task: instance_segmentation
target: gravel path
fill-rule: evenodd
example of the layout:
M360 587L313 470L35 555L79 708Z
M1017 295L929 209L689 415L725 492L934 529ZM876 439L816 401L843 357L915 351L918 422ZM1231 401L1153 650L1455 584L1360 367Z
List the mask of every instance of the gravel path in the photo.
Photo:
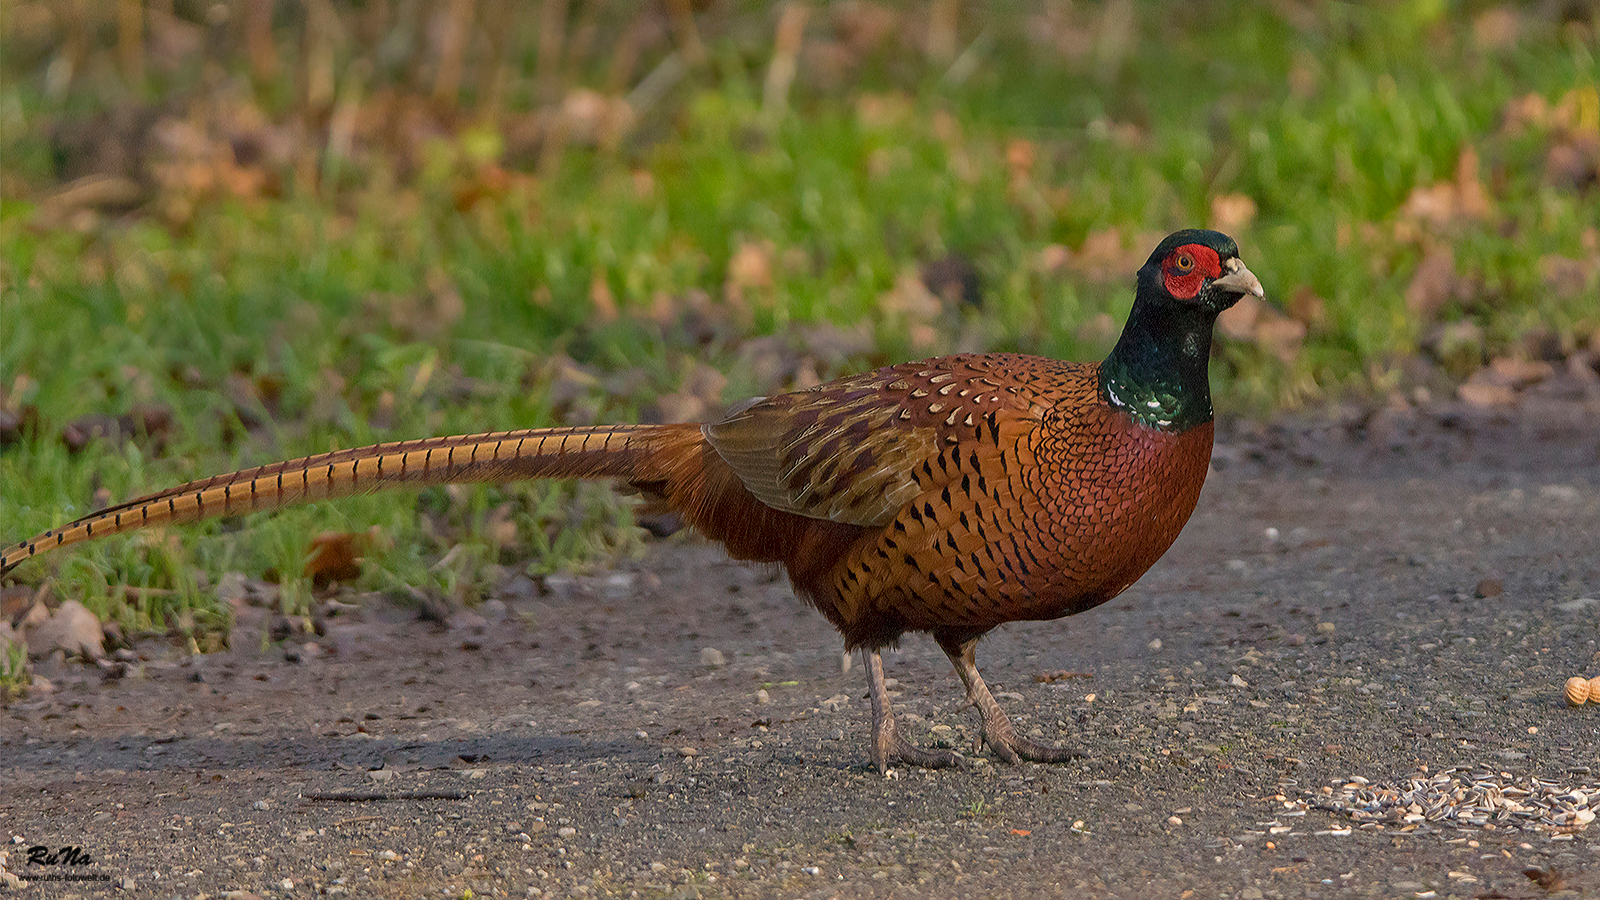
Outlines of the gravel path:
M1213 477L1183 538L1147 577L1114 602L1075 619L1002 628L979 647L979 662L1024 732L1081 748L1087 757L1067 764L1007 766L980 755L966 771L873 773L867 766L867 706L860 666L842 672L837 635L769 572L732 563L699 542L677 536L618 572L515 581L484 606L439 625L376 596L333 611L325 635L271 644L264 619L246 613L229 652L194 659L152 640L109 674L71 662L39 666L56 688L5 707L0 735L0 815L6 871L35 896L998 897L1600 897L1600 831L1582 813L1600 809L1600 706L1567 707L1562 682L1600 671L1600 415L1580 404L1530 401L1517 413L1371 411L1316 423L1224 428ZM918 741L968 748L976 721L933 642L915 636L886 660L906 729ZM55 866L28 861L33 846L57 854Z

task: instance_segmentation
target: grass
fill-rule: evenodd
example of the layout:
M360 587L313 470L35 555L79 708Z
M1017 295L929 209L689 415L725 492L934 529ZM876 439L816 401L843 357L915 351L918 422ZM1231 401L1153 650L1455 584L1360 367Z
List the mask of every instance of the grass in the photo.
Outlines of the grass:
M800 80L779 117L762 100L772 32L763 11L742 11L706 33L708 56L614 151L575 144L530 162L513 157L513 117L442 116L437 135L385 142L375 133L344 155L313 140L284 159L250 166L198 152L181 157L132 210L61 207L62 123L147 100L179 108L170 118L215 136L215 114L180 110L249 105L270 121L298 121L293 78L251 83L239 53L217 59L227 90L197 62L131 85L95 75L62 92L46 56L8 53L0 106L6 172L0 189L0 406L24 422L0 457L0 532L8 542L60 523L103 501L280 458L386 439L654 415L664 395L688 393L709 409L820 377L969 346L1092 359L1108 349L1150 235L1217 221L1217 197L1248 197L1256 212L1229 226L1273 298L1304 298L1305 340L1285 359L1248 340L1224 342L1214 372L1220 410L1251 413L1406 387L1403 369L1437 323L1466 319L1482 327L1478 363L1545 329L1566 347L1600 346L1600 275L1593 264L1600 189L1564 184L1546 164L1551 150L1596 135L1596 23L1548 21L1512 10L1515 40L1479 38L1496 7L1416 1L1381 5L1311 4L1295 22L1268 11L1134 19L1120 43L1110 21L971 15L956 64L932 60L888 38L828 79ZM519 485L369 497L139 539L112 539L27 564L19 573L132 628L219 632L227 621L210 587L226 572L279 573L288 609L309 596L297 579L311 534L381 527L386 539L364 570L358 588L473 600L509 567L537 572L609 559L641 545L626 501L593 486ZM952 254L977 267L982 308L919 306L903 289L908 272ZM1407 208L1417 192L1456 184L1464 152L1477 157L1488 210L1421 220ZM1423 257L1436 246L1451 247L1462 288L1424 317L1405 300ZM70 423L151 408L169 412L170 423L70 450L61 439ZM1591 260L1576 293L1549 289L1548 259ZM1556 111L1526 127L1508 127L1508 109L1531 94ZM1118 251L1107 274L1076 251L1108 233ZM524 82L536 64L513 53L509 63ZM355 42L338 50L343 64L369 55ZM282 22L275 36L287 54L297 39ZM821 9L807 40L829 39ZM367 83L367 99L406 82Z

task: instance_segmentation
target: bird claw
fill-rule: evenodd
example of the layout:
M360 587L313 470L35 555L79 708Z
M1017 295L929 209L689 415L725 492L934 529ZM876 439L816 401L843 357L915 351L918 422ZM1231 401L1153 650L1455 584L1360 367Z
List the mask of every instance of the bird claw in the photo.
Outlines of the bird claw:
M1009 743L989 741L990 747L1005 761L1012 764L1017 764L1024 760L1041 763L1057 763L1079 758L1085 758L1087 754L1074 748L1062 747L1040 744L1013 735Z
M894 717L885 717L874 730L872 757L874 765L882 775L888 775L892 763L897 762L922 768L944 768L964 766L968 761L961 755L949 750L932 750L919 747L906 740L900 733Z
M1001 713L996 716L985 716L981 726L981 732L975 739L975 753L985 743L1004 761L1010 764L1018 764L1024 760L1043 763L1054 763L1087 756L1084 752L1071 748L1054 746L1037 743L1018 736L1008 719Z

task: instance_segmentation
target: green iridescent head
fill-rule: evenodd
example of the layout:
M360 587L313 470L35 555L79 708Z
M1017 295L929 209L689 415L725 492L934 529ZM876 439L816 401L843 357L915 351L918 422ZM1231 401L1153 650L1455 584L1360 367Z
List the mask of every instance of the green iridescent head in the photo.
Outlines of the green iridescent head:
M1124 409L1144 426L1178 432L1212 419L1207 371L1212 331L1216 316L1247 294L1265 297L1260 283L1239 258L1237 245L1231 237L1214 231L1190 229L1174 233L1161 242L1138 273L1136 300L1117 345L1101 367L1101 390L1104 401Z

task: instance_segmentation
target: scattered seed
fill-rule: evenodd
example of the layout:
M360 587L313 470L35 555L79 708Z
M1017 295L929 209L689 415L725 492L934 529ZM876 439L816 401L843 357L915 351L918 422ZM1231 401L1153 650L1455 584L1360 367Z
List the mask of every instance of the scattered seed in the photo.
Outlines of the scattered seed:
M1364 830L1380 829L1385 825L1424 830L1447 827L1492 830L1567 832L1585 829L1594 822L1596 806L1600 806L1600 784L1566 785L1529 776L1518 776L1482 765L1475 767L1451 767L1438 773L1416 772L1399 783L1373 783L1359 776L1336 780L1329 785L1306 791L1305 798L1290 805L1324 810L1348 817Z

